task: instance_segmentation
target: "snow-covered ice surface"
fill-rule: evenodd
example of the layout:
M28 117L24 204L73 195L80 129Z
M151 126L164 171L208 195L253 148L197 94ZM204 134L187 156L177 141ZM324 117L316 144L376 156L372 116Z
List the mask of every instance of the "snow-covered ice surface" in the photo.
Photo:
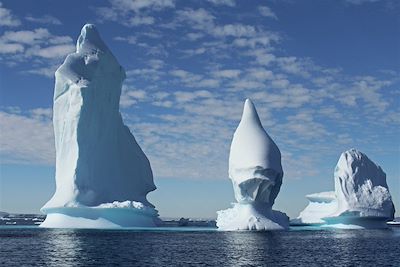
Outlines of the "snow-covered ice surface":
M310 199L310 204L300 213L299 217L292 221L294 223L315 223L319 221L323 222L323 227L346 228L382 228L387 227L386 221L394 219L395 210L386 180L386 175L382 169L361 152L355 149L351 149L341 154L334 173L335 191L331 193L331 201L319 201L322 193L310 195L308 196L318 196Z
M119 108L122 83L125 78L125 72L111 52L101 39L94 25L88 24L83 27L76 46L76 52L69 55L55 73L56 78L54 95L53 118L56 152L56 192L41 210L48 215L45 221L41 226L48 227L84 227L97 228L124 226L154 226L154 220L158 215L152 204L147 201L146 195L156 189L150 164L146 156L127 127L123 123Z
M222 230L275 230L288 228L289 223L286 214L272 210L272 207L281 187L283 175L281 163L281 154L277 146L266 132L262 126L256 110L252 102L248 99L244 103L244 108L241 120L234 134L230 150L229 163L229 176L232 181L235 197L238 203L234 203L232 208L226 210L218 211L217 227Z
M305 197L310 201L308 205L300 214L296 219L291 220L291 224L322 224L326 222L321 219L332 214L337 210L337 203L334 191L325 192L310 194Z

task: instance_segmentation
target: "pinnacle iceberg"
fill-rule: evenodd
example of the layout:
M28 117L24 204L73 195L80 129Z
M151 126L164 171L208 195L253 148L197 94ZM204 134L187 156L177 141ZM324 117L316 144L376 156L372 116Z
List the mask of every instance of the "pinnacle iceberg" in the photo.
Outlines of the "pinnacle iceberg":
M231 146L229 158L229 177L232 182L237 203L230 209L218 211L217 225L219 229L226 230L265 230L284 229L288 227L288 217L283 213L272 210L272 207L281 187L283 175L281 163L281 154L278 147L263 128L256 110L251 100L246 99L241 120L234 134Z
M329 227L355 226L358 228L375 228L386 227L386 220L393 220L395 210L386 180L386 173L363 153L355 149L351 149L342 153L336 166L334 174L335 191L330 193L331 198L323 203L317 204L318 198L309 198L310 203L306 208L294 222L309 223L322 223ZM318 213L316 210L317 205L319 208ZM320 193L312 195L322 195Z
M126 76L124 70L102 40L94 25L86 24L82 29L76 45L76 52L68 55L63 63L57 70L55 74L56 79L54 92L53 121L56 151L56 191L53 196L41 210L48 215L42 226L49 227L70 227L81 227L78 217L82 219L92 227L113 226L132 226L153 225L154 218L158 216L154 206L146 200L146 195L156 189L150 164L147 158L127 126L123 122L119 109L119 105L122 83Z

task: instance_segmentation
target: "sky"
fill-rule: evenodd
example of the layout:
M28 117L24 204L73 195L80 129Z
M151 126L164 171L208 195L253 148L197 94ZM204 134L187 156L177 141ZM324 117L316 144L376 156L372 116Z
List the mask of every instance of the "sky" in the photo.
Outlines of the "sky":
M231 139L240 119L244 100L249 97L255 104L264 127L281 150L284 173L283 184L274 208L286 212L292 219L307 205L306 194L334 190L333 171L341 153L350 148L358 148L383 168L399 217L400 203L400 48L400 3L393 0L291 0L203 0L123 0L91 1L85 0L57 1L43 0L21 1L1 0L0 5L0 211L37 213L55 191L54 173L55 153L51 119L54 84L54 72L68 54L74 52L76 40L84 23L95 23L103 39L127 73L120 102L122 116L151 162L157 190L147 196L163 217L215 218L217 210L228 208L234 200L232 185L228 177L228 161Z

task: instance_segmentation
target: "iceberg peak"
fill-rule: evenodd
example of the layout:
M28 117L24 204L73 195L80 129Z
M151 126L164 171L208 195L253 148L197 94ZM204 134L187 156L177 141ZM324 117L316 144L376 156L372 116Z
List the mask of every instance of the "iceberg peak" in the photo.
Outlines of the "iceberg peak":
M251 122L256 123L260 126L262 127L262 125L257 112L253 103L250 99L246 99L245 102L242 115L241 122L246 123Z
M101 38L94 24L85 24L82 28L80 35L77 40L76 49L78 53L83 51L86 50L98 51L99 50L104 52L108 52L108 49Z
M248 169L256 166L261 168L270 170L283 176L283 172L281 164L281 154L278 147L265 130L262 125L255 107L250 99L246 99L241 120L234 134L231 146L229 161L230 166L229 171L230 177L235 180L237 176L232 169Z

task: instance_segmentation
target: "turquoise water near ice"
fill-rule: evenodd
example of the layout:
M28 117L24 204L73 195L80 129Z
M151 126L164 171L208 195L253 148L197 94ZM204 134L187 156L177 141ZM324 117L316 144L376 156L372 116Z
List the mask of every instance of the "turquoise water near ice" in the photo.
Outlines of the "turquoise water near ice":
M346 230L334 229L320 230L315 227L292 227L290 231L260 232L220 232L213 228L204 228L168 227L152 229L99 230L55 229L44 229L33 226L1 226L0 231L0 266L7 266L400 266L400 227L393 227L383 230Z

